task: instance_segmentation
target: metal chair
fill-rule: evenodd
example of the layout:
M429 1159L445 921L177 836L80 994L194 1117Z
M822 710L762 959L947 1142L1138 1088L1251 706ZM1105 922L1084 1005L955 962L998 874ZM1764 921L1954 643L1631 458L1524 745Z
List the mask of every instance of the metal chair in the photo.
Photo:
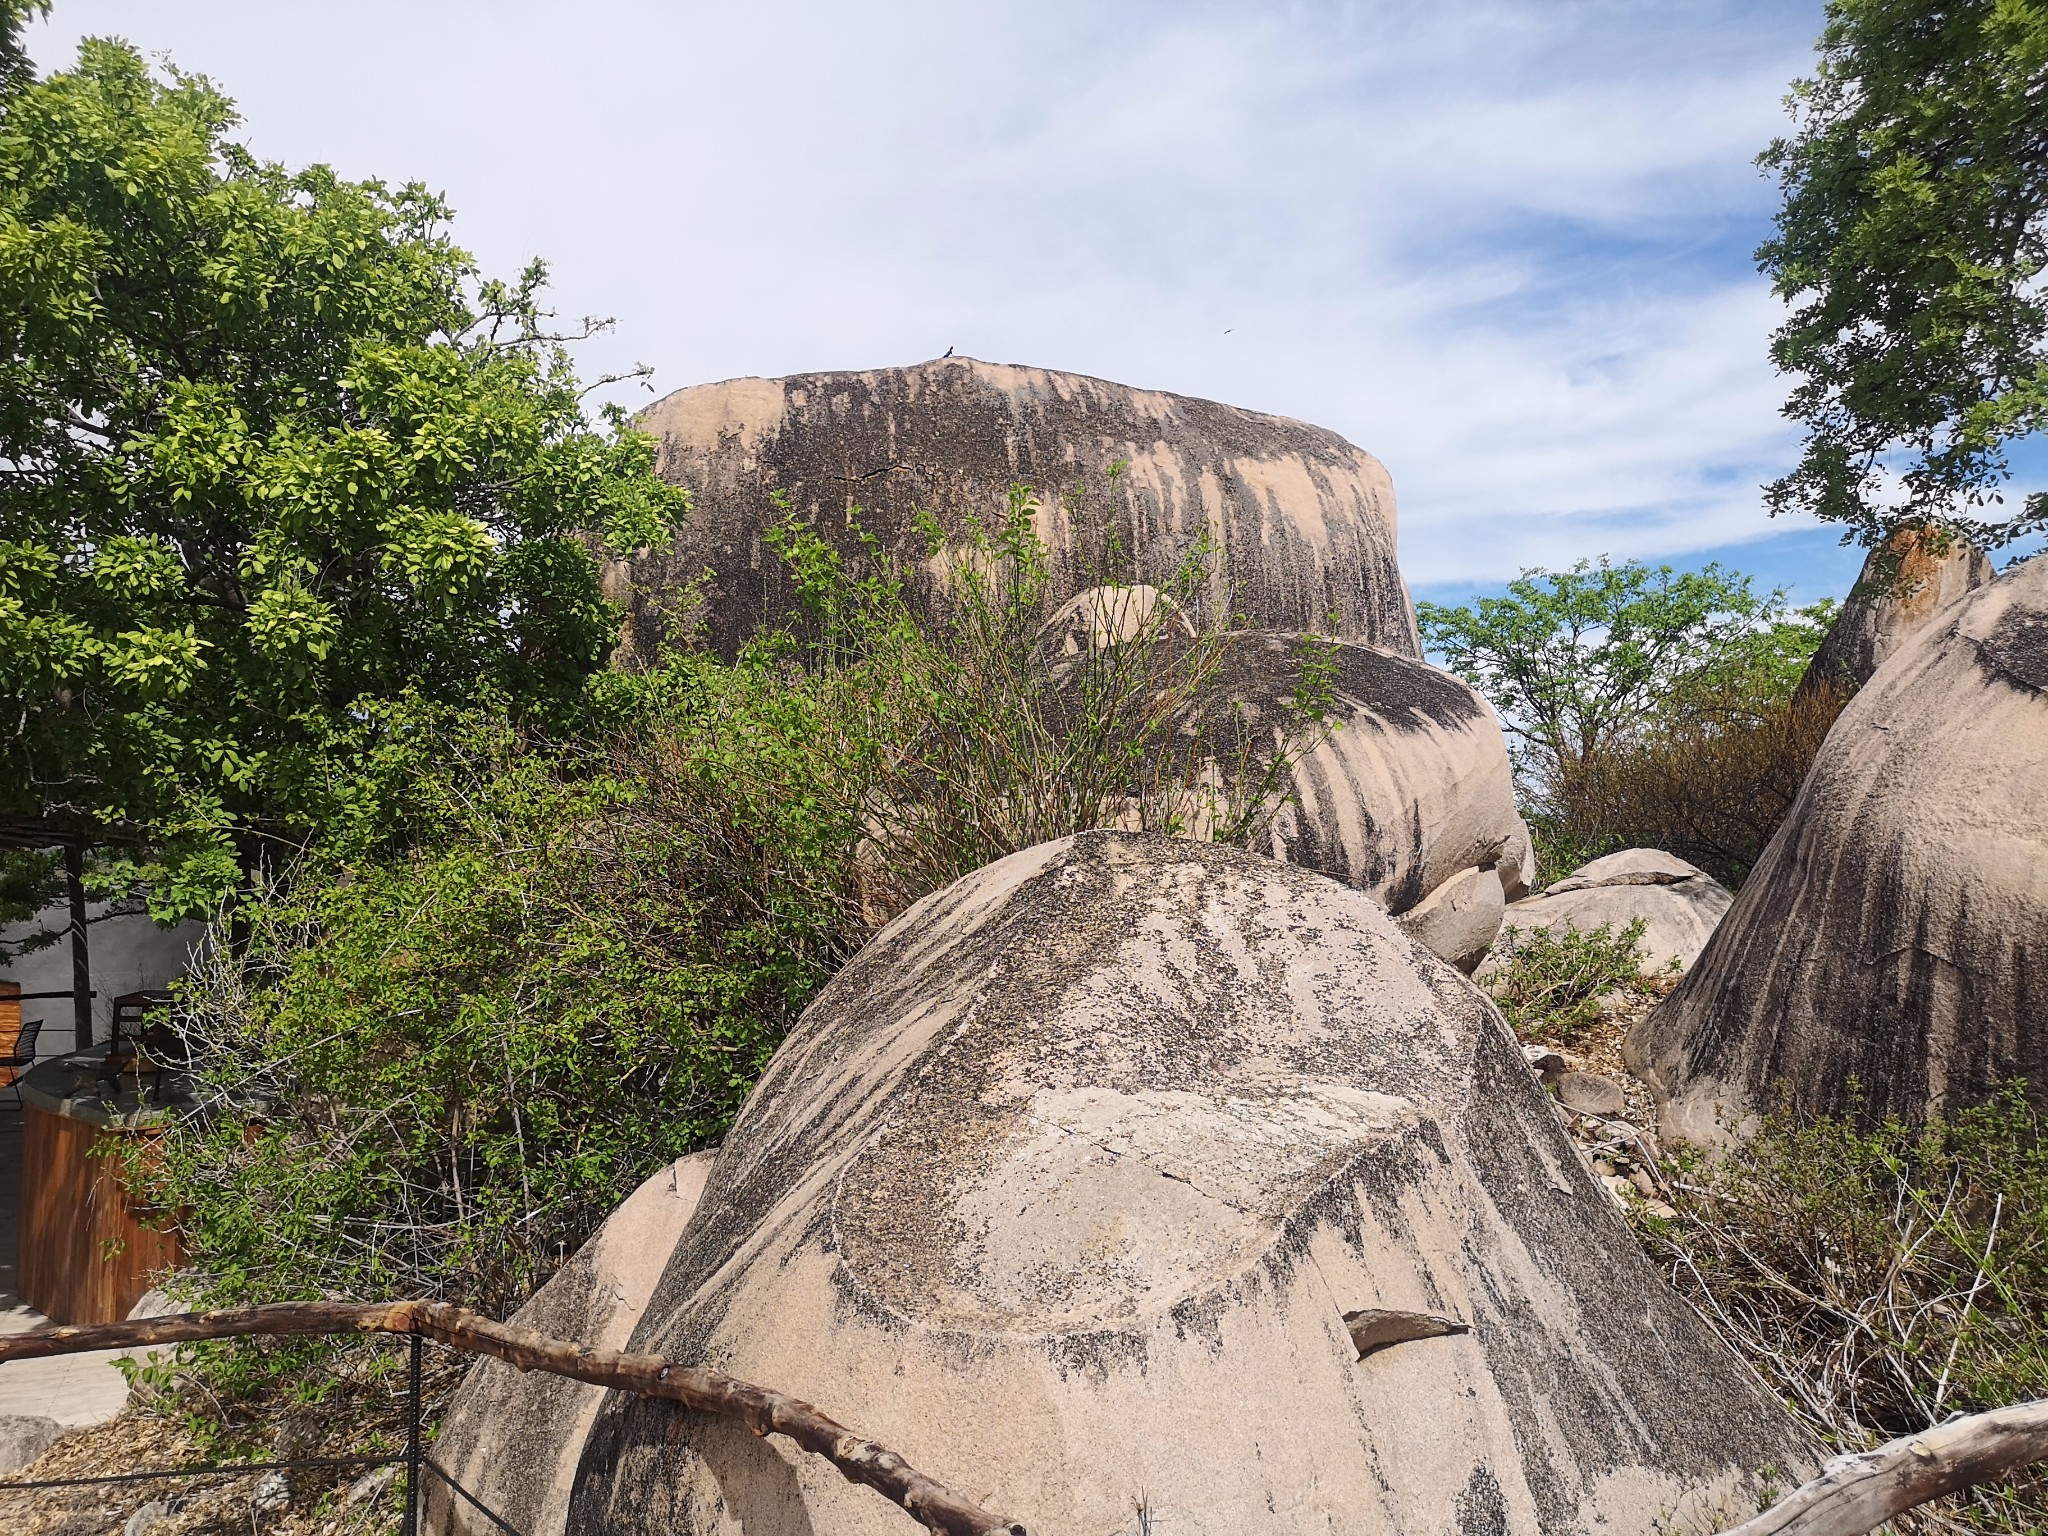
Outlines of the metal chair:
M0 1072L4 1072L7 1081L0 1083L0 1088L12 1090L17 1108L24 1108L19 1087L23 1073L35 1064L37 1042L43 1021L39 1018L21 1023L6 1056L0 1056Z

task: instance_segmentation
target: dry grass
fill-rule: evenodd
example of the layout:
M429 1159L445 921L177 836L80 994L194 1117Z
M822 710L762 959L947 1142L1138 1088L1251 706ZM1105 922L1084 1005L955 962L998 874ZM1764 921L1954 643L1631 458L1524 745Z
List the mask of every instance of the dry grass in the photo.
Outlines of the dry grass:
M2048 1396L2048 1161L2039 1114L2017 1094L1928 1128L1772 1121L1739 1152L1712 1162L1696 1157L1666 1159L1677 1217L1637 1219L1645 1247L1670 1280L1829 1445L1857 1451L1960 1414ZM1986 1488L1918 1511L1900 1528L1928 1532L2037 1533L2048 1528L2048 1473L2038 1472L2005 1487Z
M1791 807L1821 745L1849 696L1845 691L1823 687L1782 700L1755 700L1736 693L1673 700L1664 716L1577 764L1566 780L1550 788L1538 820L1551 847L1588 858L1624 847L1659 848L1690 861L1733 889L1741 884Z

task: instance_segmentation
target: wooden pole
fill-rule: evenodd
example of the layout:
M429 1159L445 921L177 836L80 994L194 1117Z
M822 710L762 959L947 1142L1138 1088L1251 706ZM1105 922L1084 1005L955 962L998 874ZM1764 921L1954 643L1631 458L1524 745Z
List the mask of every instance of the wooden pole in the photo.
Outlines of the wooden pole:
M683 1365L660 1357L599 1350L495 1322L467 1309L428 1300L390 1304L302 1303L247 1307L107 1324L64 1326L0 1338L0 1362L110 1348L129 1349L226 1337L376 1333L426 1336L461 1352L497 1357L523 1371L538 1370L604 1387L678 1402L698 1411L739 1419L758 1435L780 1434L834 1464L849 1480L874 1488L943 1536L1027 1536L1025 1525L987 1511L912 1467L892 1450L857 1435L806 1402L705 1367Z
M85 848L83 842L73 841L65 844L66 885L70 916L74 1026L74 1051L93 1044L92 993L89 954L87 901L83 882Z
M1956 1419L1865 1452L1838 1457L1828 1463L1820 1476L1756 1517L1727 1531L1723 1536L1861 1536L1903 1512L1932 1499L2005 1476L2048 1457L2048 1398Z

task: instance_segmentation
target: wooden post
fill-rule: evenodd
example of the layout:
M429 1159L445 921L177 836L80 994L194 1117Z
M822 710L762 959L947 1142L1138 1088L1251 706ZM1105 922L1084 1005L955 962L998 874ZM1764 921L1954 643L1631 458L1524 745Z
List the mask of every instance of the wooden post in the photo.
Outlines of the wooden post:
M83 881L85 845L75 841L65 844L66 887L69 902L74 1022L74 1051L93 1044L91 971L89 957L87 904Z

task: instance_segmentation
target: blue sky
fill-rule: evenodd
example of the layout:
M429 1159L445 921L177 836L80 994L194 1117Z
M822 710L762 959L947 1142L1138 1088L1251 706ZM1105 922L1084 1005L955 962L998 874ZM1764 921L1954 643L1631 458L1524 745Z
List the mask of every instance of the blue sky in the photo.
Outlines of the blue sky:
M1401 502L1403 566L1419 595L1450 596L1583 555L1719 558L1810 598L1846 590L1859 561L1826 530L1766 520L1757 488L1794 456L1764 348L1777 308L1750 261L1776 200L1752 158L1781 126L1784 90L1808 65L1819 0L1442 0L1438 3L1125 3L1121 0L842 4L334 0L61 0L31 41L44 66L65 62L82 32L116 33L212 77L239 101L259 153L443 189L458 208L457 235L497 272L547 255L565 312L615 315L619 332L583 350L586 373L646 360L660 392L713 378L906 363L945 351L1064 368L1296 416L1337 430L1386 460Z

